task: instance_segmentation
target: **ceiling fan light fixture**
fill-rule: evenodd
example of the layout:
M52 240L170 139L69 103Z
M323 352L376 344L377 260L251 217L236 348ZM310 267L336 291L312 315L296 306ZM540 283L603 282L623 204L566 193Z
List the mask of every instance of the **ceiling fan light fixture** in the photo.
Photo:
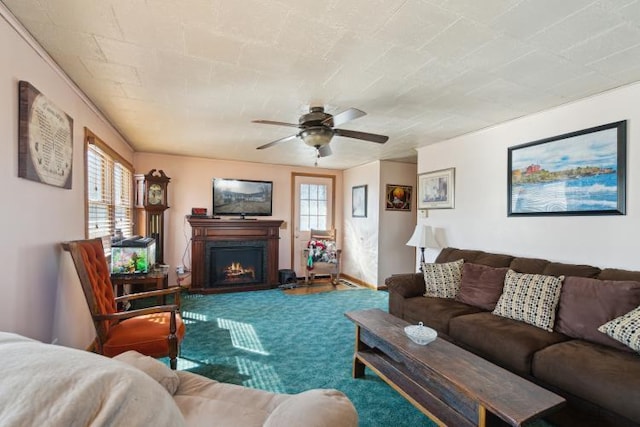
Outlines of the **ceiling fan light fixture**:
M316 148L325 146L330 142L332 138L334 133L332 129L326 126L312 126L314 127L309 127L301 131L298 136L308 145Z

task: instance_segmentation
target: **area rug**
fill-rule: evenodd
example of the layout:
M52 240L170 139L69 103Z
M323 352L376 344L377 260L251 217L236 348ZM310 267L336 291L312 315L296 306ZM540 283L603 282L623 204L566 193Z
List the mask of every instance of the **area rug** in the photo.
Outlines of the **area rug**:
M388 293L361 288L350 290L311 294L302 297L287 294L278 289L263 291L208 295L185 295L182 299L182 309L187 328L177 369L191 371L216 380L279 393L295 393L314 388L333 388L343 391L353 402L358 412L361 426L434 426L431 421L367 368L364 379L352 379L351 374L355 327L343 314L347 311L371 308L388 309Z

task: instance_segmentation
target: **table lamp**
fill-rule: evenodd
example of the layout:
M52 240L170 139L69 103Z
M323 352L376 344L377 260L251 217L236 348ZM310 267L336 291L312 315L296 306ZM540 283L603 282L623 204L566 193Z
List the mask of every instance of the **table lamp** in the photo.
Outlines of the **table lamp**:
M421 224L417 224L412 235L406 245L415 247L420 248L421 254L420 267L419 271L422 272L422 265L425 261L424 256L424 252L425 248L438 249L440 248L440 246L435 238L432 228L429 226Z

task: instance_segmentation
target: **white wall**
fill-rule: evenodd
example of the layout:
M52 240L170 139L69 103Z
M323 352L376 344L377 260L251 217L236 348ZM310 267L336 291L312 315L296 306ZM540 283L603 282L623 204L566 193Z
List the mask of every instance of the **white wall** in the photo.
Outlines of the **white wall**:
M48 342L57 339L59 343L82 347L88 344L87 336L93 328L90 323L81 331L88 314L78 281L74 285L69 282L78 278L69 271L71 264L65 260L59 242L84 237L84 192L83 135L85 125L106 141L126 159L132 160L132 152L119 135L90 108L43 52L34 43L18 23L14 21L4 6L0 3L0 51L2 59L0 71L0 198L3 202L0 212L0 258L2 262L2 275L0 281L0 330L14 332ZM18 80L28 81L74 120L72 190L67 190L18 178ZM58 306L56 300L65 302Z
M378 282L378 269L379 211L378 207L380 203L380 162L373 162L368 164L353 168L344 171L343 176L344 205L343 209L344 219L344 230L342 262L341 272L361 280L371 285L376 286ZM352 187L362 185L367 185L367 218L352 217Z
M544 258L562 262L590 264L595 266L640 269L637 244L640 239L640 198L638 197L640 168L640 127L635 126L640 117L638 102L640 98L640 84L635 84L478 132L418 149L418 173L452 167L456 167L455 198L455 209L430 210L424 223L443 228L449 246ZM627 171L627 215L621 216L519 217L507 217L507 147L620 120L628 120Z
M414 267L415 248L406 245L414 229L416 222L416 206L415 197L412 198L411 212L386 210L386 185L391 184L412 186L415 194L416 188L416 175L417 165L413 164L388 161L381 161L380 166L380 201L379 205L380 215L378 251L379 249L378 264L378 286L383 285L385 279L393 274L410 272Z
M396 273L403 273L413 270L415 253L413 248L406 246L406 242L410 237L416 222L415 200L412 201L412 208L410 212L389 211L385 210L386 184L411 185L415 191L416 179L416 164L387 161L378 161L349 169L344 171L344 224L345 232L341 272L362 281L372 287L382 287L386 278ZM367 184L367 218L352 217L352 187Z

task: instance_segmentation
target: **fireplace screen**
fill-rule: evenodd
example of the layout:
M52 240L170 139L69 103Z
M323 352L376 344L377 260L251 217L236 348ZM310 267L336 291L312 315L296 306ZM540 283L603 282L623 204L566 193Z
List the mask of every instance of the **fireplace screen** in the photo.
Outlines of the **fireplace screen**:
M208 278L206 282L210 287L236 285L257 284L264 283L266 261L265 263L266 252L264 244L260 242L217 242L208 246Z

